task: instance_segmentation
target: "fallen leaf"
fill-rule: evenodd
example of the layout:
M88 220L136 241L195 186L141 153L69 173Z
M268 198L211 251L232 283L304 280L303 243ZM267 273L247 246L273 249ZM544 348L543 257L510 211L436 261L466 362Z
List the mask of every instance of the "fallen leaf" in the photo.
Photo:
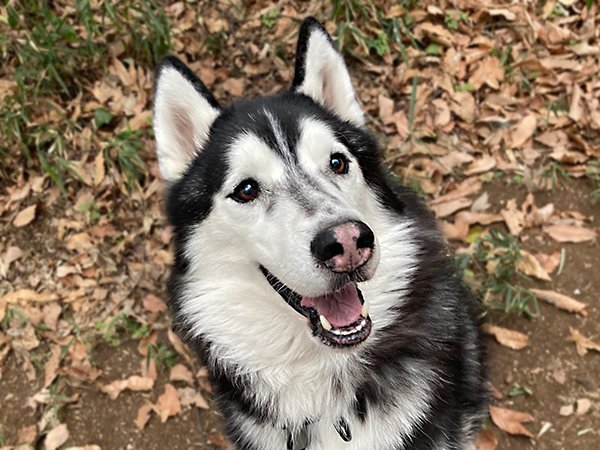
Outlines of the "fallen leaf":
M152 294L147 294L143 299L143 306L146 311L158 313L166 311L167 307L163 300L156 296Z
M230 94L236 97L240 97L244 94L245 86L245 80L241 78L238 79L234 78L228 78L223 84L223 88Z
M529 414L504 408L494 406L490 406L490 415L494 423L502 430L513 435L523 435L532 438L535 436L523 426L523 424L533 421L534 417Z
M587 313L586 309L587 305L563 294L561 294L551 290L543 290L533 288L529 290L540 299L549 303L561 309L571 312L578 313L585 316Z
M600 344L595 343L590 339L584 336L575 328L569 327L570 333L571 333L567 340L576 344L577 353L581 356L585 356L589 350L600 352Z
M576 415L581 416L587 414L587 413L590 409L592 405L592 403L590 399L586 398L581 398L576 400Z
M23 227L27 225L32 222L35 217L37 204L34 204L20 211L15 217L12 224L16 227Z
M559 384L561 385L565 384L566 380L566 374L564 370L562 369L557 369L553 371L552 376L555 381Z
M465 198L460 198L444 203L440 203L435 205L431 205L431 209L435 212L436 217L440 218L448 216L460 210L468 207L472 204L472 200Z
M511 131L510 138L510 147L514 148L522 146L534 133L536 128L537 122L535 115L529 114L520 120Z
M557 268L560 263L561 253L559 250L549 255L541 253L538 253L534 255L540 264L543 269L549 274L553 272Z
M154 406L154 410L159 416L161 420L161 423L165 423L169 417L177 415L181 410L181 405L178 393L174 386L168 382L165 386L165 392L159 396L157 403Z
M486 323L481 326L484 333L494 336L500 344L515 350L520 350L528 346L528 336L522 333Z
M143 430L150 418L151 412L153 411L153 407L151 403L146 402L138 409L135 421L135 424L138 430Z
M511 199L507 201L507 207L500 212L510 232L514 236L518 236L524 228L524 213L517 208L516 203L516 199Z
M30 289L21 289L16 291L10 292L6 294L2 297L0 299L1 300L9 304L26 304L30 302L35 302L40 303L53 301L58 299L58 297L55 293L45 292L38 293Z
M193 388L191 387L186 387L184 388L178 389L179 394L182 406L187 407L192 405L196 405L199 409L209 409L209 405L202 395Z
M462 182L453 190L432 200L429 205L433 205L446 202L457 199L462 198L480 191L482 186L482 182L476 177L471 177L466 179Z
M49 358L44 367L44 383L43 388L49 387L52 382L56 377L60 362L61 348L59 345L55 345L53 349Z
M37 425L32 425L23 428L19 430L18 435L18 442L22 444L32 444L35 440L37 436Z
M10 246L3 255L0 261L0 277L5 277L8 273L11 264L23 256L23 251L18 247L14 246Z
M543 230L553 239L559 242L564 242L579 243L594 240L597 235L595 231L578 225L551 225L543 227Z
M534 277L541 280L548 281L552 281L549 275L544 269L536 258L532 254L525 250L520 250L521 258L516 264L516 268L521 272L526 275Z
M187 367L182 364L177 364L171 368L169 376L169 381L184 381L193 384L194 379L191 371Z
M378 99L379 105L379 116L384 124L387 125L392 124L394 121L393 115L394 103L391 99L383 95L379 95Z
M469 176L484 173L489 171L493 169L496 165L496 160L493 156L489 155L483 155L482 157L477 159L468 166L464 171L464 175Z
M476 440L475 445L476 450L495 450L498 444L498 440L496 435L491 428L484 428L480 433Z
M44 442L44 450L56 450L61 446L68 440L69 436L69 432L66 424L61 424L50 430Z
M194 359L181 339L170 329L168 331L168 338L171 343L179 355L183 357L190 367L194 367Z
M94 185L99 186L103 180L105 176L105 166L104 153L101 149L94 160Z
M152 378L133 375L126 379L122 380L117 380L107 385L100 385L99 387L101 391L109 395L110 398L114 400L119 396L121 392L127 389L134 391L147 391L152 389L154 385L154 381Z
M559 411L559 415L565 417L572 415L574 413L575 409L573 404L571 404L562 406L561 407Z

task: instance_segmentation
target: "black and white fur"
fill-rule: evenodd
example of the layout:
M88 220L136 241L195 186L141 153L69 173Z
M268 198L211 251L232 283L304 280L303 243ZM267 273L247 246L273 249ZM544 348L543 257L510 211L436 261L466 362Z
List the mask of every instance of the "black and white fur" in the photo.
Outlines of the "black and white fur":
M174 57L166 57L157 69L154 98L154 126L161 173L167 183L167 213L175 234L175 262L169 285L170 306L176 331L197 350L208 368L229 438L237 449L260 450L299 448L288 440L304 431L309 439L307 450L469 449L485 413L487 398L482 343L476 322L478 311L475 301L453 269L435 219L413 191L397 183L383 170L377 144L365 128L365 119L343 60L323 27L311 17L303 22L299 37L295 77L290 92L244 101L223 109L187 67ZM335 288L329 271L316 264L308 247L315 234L326 224L349 218L366 222L376 235L374 254L360 287L372 320L372 334L362 343L347 349L328 346L313 333L306 318L290 307L269 283L261 271L264 266L290 289L304 296L321 296ZM230 196L241 180L254 178L260 186L260 196L250 203L238 203ZM327 166L332 152L346 154L351 168L345 176L335 176ZM335 428L342 418L347 424L352 438L346 443Z

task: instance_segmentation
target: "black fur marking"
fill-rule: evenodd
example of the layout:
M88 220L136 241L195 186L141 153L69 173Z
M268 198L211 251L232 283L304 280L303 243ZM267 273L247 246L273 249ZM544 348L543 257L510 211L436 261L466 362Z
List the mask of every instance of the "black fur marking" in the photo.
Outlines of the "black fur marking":
M335 49L334 45L329 35L321 23L313 17L308 17L302 22L301 26L296 50L295 73L292 85L293 90L302 85L306 74L306 55L308 48L309 38L314 31L322 32L328 39L333 48Z
M196 91L206 99L211 106L217 109L221 109L219 104L207 88L185 64L175 56L169 55L162 58L155 72L155 78L153 86L153 98L156 98L156 91L162 71L166 67L173 67L194 87Z

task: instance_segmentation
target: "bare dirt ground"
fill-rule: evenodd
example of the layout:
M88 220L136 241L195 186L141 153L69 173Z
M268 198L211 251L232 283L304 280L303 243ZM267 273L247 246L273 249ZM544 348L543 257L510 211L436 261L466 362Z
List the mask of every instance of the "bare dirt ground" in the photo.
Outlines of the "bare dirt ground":
M220 101L277 92L289 86L293 73L293 54L299 19L312 14L322 20L342 47L371 128L385 148L386 162L404 181L419 190L434 209L453 250L469 255L465 274L487 306L486 323L500 327L498 339L486 335L494 404L478 449L598 449L600 440L600 289L599 204L600 109L599 96L600 14L597 4L588 9L585 2L549 1L526 5L463 1L455 2L339 2L338 10L325 2L240 3L182 2L152 10L152 18L164 15L170 26L170 51L187 61ZM46 8L10 3L0 7L0 90L1 169L0 194L0 448L220 449L226 446L203 367L169 330L164 291L171 260L171 235L163 215L163 186L159 179L149 122L153 59L132 42L161 34L151 19L142 22L138 36L111 17L100 3L78 11L65 1ZM562 308L539 299L539 314L530 318L518 313L536 306L533 300L521 301L509 314L491 307L505 304L511 285L569 296ZM43 68L52 63L53 47L59 56L70 55L83 74L63 89L50 70L33 78L25 70L43 60ZM507 244L489 244L490 228L514 239ZM70 24L76 36L92 35L91 40L73 41L59 23ZM84 56L90 41L97 44L95 59ZM45 47L41 29L50 32L52 46ZM517 246L521 257L501 259ZM99 29L93 33L85 17L93 17ZM35 42L38 53L28 51L28 41ZM486 248L485 259L474 249ZM147 4L131 0L127 6ZM71 67L65 59L59 69ZM64 22L47 19L53 14Z

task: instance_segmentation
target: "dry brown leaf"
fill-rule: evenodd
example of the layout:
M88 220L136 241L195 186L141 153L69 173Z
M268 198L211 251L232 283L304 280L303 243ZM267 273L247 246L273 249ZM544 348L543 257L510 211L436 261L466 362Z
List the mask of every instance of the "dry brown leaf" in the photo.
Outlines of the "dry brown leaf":
M185 360L190 367L195 367L194 359L181 339L170 329L168 331L168 338L171 343L179 355L181 355Z
M466 179L462 182L453 190L445 194L434 199L430 203L430 205L434 205L440 203L442 203L460 198L468 196L481 190L482 182L476 177L472 177Z
M23 428L19 430L18 435L18 442L25 444L32 444L35 440L37 436L37 425L32 425Z
M523 424L533 421L534 417L529 414L504 408L494 406L490 406L490 415L494 423L502 430L513 435L523 435L532 438L535 436L523 426Z
M510 147L513 148L521 147L534 133L536 128L537 122L535 115L529 114L521 119L517 125L511 130L510 139Z
M557 251L549 255L541 253L538 253L534 255L540 264L543 269L549 274L553 272L557 268L560 263L561 255L561 251Z
M99 186L102 182L105 176L105 167L104 152L100 151L94 160L94 185Z
M484 173L489 171L493 169L496 165L496 160L493 156L489 155L483 155L482 157L477 159L470 164L464 171L464 175L469 176Z
M571 415L574 413L575 409L574 405L572 404L567 405L561 406L560 410L559 411L559 415L562 416L566 417Z
M44 450L56 450L61 446L68 440L69 436L69 432L66 424L60 424L54 428L48 433L44 442Z
M597 235L595 231L591 229L576 225L550 225L543 227L543 230L553 239L559 242L564 242L579 243L594 240Z
M5 277L8 273L11 264L23 256L23 251L19 247L13 246L9 246L5 253L2 256L0 260L0 278Z
M587 414L591 408L592 404L591 400L587 398L581 398L576 400L576 414L579 416Z
M60 362L61 349L60 345L55 345L52 350L51 355L46 363L44 367L44 381L43 388L47 388L53 381L56 378Z
M548 281L552 281L549 275L544 269L536 258L532 254L525 250L520 250L521 256L522 257L516 264L516 268L521 272L526 275L534 277L541 280Z
M507 201L507 207L500 212L510 232L514 236L518 236L524 228L524 224L525 214L517 208L516 203L516 199L511 199Z
M567 340L576 344L577 353L581 356L585 356L589 350L600 352L600 344L595 343L591 339L584 336L575 328L569 327L570 333L571 333Z
M32 222L35 217L36 211L36 203L20 211L15 217L12 224L16 227L23 227L27 225Z
M146 311L158 313L166 311L167 307L163 300L156 296L152 294L147 294L143 299L143 306Z
M379 95L378 99L379 105L379 116L384 124L386 125L393 124L394 120L393 116L394 104L393 100L383 95Z
M157 403L154 406L154 410L159 416L161 420L161 423L165 423L169 417L177 415L181 410L181 405L178 392L172 384L168 383L165 386L165 392L159 396Z
M460 210L468 207L472 204L472 200L465 198L460 198L444 203L439 203L431 206L431 209L435 212L436 217L440 218L448 216Z
M482 325L482 330L487 334L494 336L500 344L515 350L520 350L528 346L528 336L522 333L487 323Z
M245 80L241 78L238 79L234 78L228 78L223 84L223 88L230 94L236 97L240 97L243 96L245 88Z
M19 304L23 305L32 302L40 303L53 301L58 299L58 297L55 293L45 292L38 293L30 289L19 289L19 290L7 293L0 300L1 300L9 304Z
M533 288L529 290L540 299L549 303L561 309L571 312L578 313L585 316L587 313L586 309L587 305L563 294L560 294L551 290L543 290Z
M147 391L152 389L154 385L154 381L152 378L133 375L126 379L122 380L117 380L107 385L100 385L99 387L101 391L109 395L109 397L113 400L117 398L123 390L142 391Z
M182 406L187 407L192 405L196 405L199 409L209 409L209 405L202 395L193 388L191 387L186 387L184 388L178 389L179 394Z
M62 307L57 303L53 302L44 305L42 309L42 315L43 315L42 319L44 324L51 330L56 331L59 317L62 313Z
M496 435L491 428L484 428L481 432L477 438L475 445L476 450L495 450L498 444L498 440Z
M452 103L451 101L450 107L451 111L464 121L468 123L473 123L477 117L476 106L475 100L472 94L468 92L455 92L451 94Z
M169 378L170 381L184 381L188 383L193 384L194 380L192 372L188 368L182 364L177 364L171 368Z
M153 405L147 402L138 409L135 421L135 424L138 430L143 430L150 418L151 414L153 410Z

